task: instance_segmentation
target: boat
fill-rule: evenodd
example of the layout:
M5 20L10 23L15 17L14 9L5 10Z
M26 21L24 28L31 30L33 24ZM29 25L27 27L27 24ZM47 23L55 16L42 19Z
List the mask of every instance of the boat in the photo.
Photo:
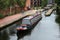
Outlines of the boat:
M15 28L19 31L22 30L27 30L33 28L33 26L36 22L42 18L42 14L41 16L40 12L36 12L36 14L26 17L22 19L22 23L19 27Z

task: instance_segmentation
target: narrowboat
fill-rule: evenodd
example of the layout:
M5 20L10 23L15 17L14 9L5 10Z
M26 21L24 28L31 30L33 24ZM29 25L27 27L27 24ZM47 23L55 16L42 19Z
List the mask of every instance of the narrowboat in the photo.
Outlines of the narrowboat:
M22 30L26 30L31 29L36 22L42 18L42 14L41 16L40 12L37 12L36 14L26 17L22 19L22 23L19 27L15 28L19 31Z

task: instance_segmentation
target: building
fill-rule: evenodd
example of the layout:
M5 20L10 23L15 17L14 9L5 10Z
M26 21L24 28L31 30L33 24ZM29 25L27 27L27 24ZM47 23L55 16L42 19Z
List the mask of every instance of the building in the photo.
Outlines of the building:
M30 9L31 7L40 6L41 2L41 0L26 0L26 4L25 9L26 11L28 6Z

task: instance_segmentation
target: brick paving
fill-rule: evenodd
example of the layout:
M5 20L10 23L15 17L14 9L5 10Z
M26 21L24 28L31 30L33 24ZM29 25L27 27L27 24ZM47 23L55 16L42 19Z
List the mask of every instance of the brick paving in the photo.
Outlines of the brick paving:
M36 10L29 10L31 11L24 12L24 14L21 13L10 16L6 17L2 19L0 19L0 28L2 28L7 25L12 23L28 15L30 15L36 12Z
M13 22L23 17L22 14L16 14L16 15L5 17L7 18L1 19L0 20L0 29L3 25L4 26Z

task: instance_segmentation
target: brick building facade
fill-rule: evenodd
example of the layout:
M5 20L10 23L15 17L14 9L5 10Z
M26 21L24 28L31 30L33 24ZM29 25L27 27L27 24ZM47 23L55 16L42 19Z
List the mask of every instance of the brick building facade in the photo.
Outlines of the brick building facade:
M38 6L40 6L41 2L41 0L26 0L26 7Z

